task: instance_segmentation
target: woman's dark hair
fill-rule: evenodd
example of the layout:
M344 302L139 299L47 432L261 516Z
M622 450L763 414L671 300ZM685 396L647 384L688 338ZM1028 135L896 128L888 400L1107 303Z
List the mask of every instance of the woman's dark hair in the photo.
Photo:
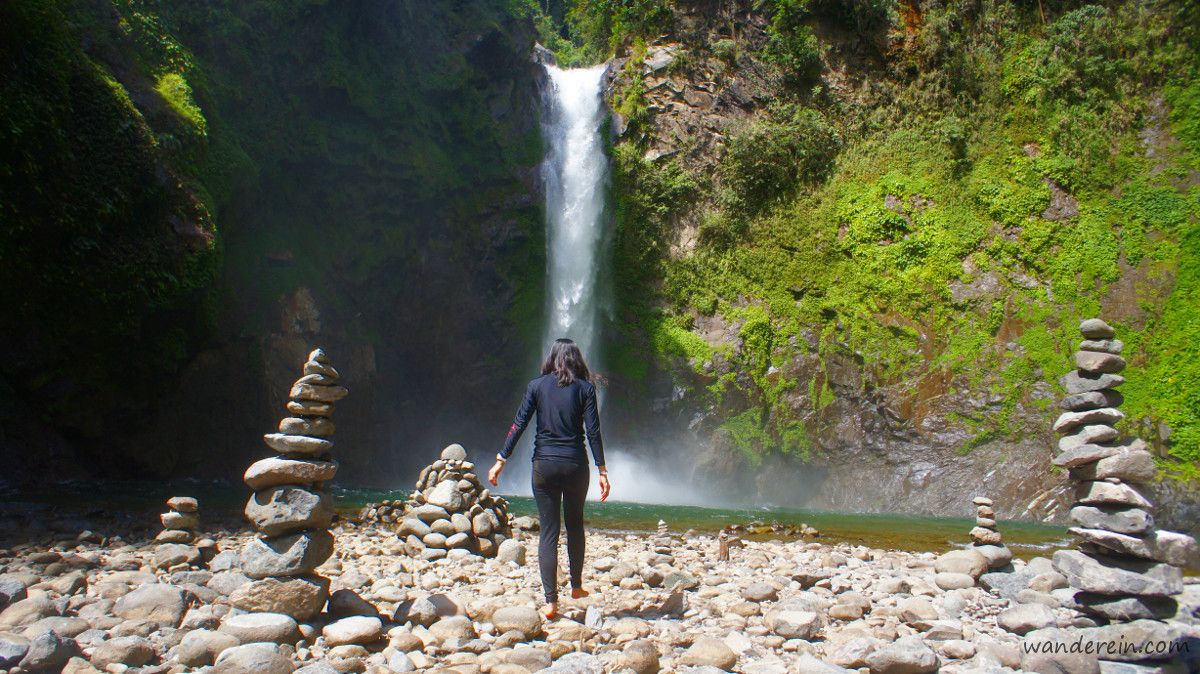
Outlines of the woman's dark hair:
M561 338L556 340L542 366L541 374L555 374L559 386L566 386L578 380L590 381L592 377L580 349L572 339Z

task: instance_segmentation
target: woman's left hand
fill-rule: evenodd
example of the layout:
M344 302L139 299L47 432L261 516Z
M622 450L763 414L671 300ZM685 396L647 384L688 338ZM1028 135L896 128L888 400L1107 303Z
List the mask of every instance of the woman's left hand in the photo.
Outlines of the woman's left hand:
M489 471L488 476L488 480L492 486L496 486L498 483L498 479L505 466L505 462L498 459Z
M606 501L610 493L611 488L607 471L601 471L599 474L599 483L601 494L601 502Z

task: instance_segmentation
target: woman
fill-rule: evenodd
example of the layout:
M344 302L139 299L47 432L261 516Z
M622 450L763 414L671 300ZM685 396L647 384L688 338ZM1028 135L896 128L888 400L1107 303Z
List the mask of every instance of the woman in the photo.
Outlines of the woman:
M590 476L584 442L585 435L599 473L601 500L606 500L611 489L604 461L595 388L591 381L591 375L578 346L571 339L557 339L541 369L541 376L530 382L503 447L487 477L493 487L535 411L537 416L532 475L532 489L540 518L539 564L542 583L547 604L542 613L550 620L557 614L558 587L557 582L560 504L566 528L572 599L588 596L581 584L585 544L583 509L589 486Z

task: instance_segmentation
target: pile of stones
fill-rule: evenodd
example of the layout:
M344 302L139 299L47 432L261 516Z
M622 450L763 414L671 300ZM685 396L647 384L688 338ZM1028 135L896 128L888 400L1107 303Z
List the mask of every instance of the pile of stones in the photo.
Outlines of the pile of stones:
M1053 557L1054 565L1074 590L1075 608L1102 623L1124 623L1140 639L1171 641L1174 637L1173 628L1161 621L1176 615L1177 603L1172 597L1183 592L1180 566L1199 566L1196 541L1187 535L1155 529L1152 506L1139 486L1155 478L1156 466L1142 439L1120 439L1115 424L1125 416L1118 408L1124 399L1116 389L1123 383L1123 346L1112 327L1100 319L1087 319L1079 326L1084 338L1074 356L1076 368L1061 380L1067 394L1061 404L1065 410L1053 426L1062 435L1054 464L1068 469L1077 499L1069 515L1075 526L1069 530L1080 540L1079 550L1059 550Z
M358 518L360 522L375 522L383 524L394 524L402 519L406 508L406 503L401 500L384 500L377 503L371 503L365 506L360 512Z
M176 496L167 500L168 511L160 515L160 520L164 530L155 538L159 543L176 544L192 543L199 525L198 502L194 497Z
M989 498L980 496L973 499L973 503L976 507L976 526L971 530L970 534L972 541L975 545L1002 545L1002 537L996 526L995 513L993 509L993 501Z
M312 573L333 554L334 538L328 530L334 515L334 502L324 485L335 476L338 466L332 458L334 424L331 418L335 403L349 393L339 382L339 375L320 348L310 353L301 377L292 386L286 408L292 415L281 420L278 433L265 434L264 441L279 454L252 464L245 473L244 481L254 492L243 512L259 532L241 551L241 571L255 581L241 588L230 600L235 606L250 611L287 613L297 620L308 619L320 611L328 595L329 581Z
M466 450L461 445L453 444L444 449L438 459L421 471L397 529L398 534L405 538L405 548L409 555L434 560L449 556L476 554L485 557L495 557L503 542L512 538L512 529L506 500L491 494L473 471L475 465L467 459Z

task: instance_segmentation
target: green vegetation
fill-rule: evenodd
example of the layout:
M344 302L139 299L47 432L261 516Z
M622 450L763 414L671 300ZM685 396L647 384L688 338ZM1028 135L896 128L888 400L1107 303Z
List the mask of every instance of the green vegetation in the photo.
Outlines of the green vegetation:
M617 267L636 270L623 279L625 303L637 306L646 332L687 324L687 316L717 315L741 329L725 371L749 372L752 384L703 370L690 350L680 379L716 402L735 389L750 405L729 412L723 425L744 453L799 452L808 445L788 439L833 399L822 377L790 382L786 363L811 349L800 333L817 335L817 355L860 357L877 386L904 385L938 374L1003 402L981 418L958 418L973 438L960 452L996 440L1043 432L1054 412L1040 381L1057 390L1057 378L1068 370L1079 319L1101 313L1117 326L1131 360L1126 404L1140 430L1170 426L1163 462L1176 476L1197 477L1200 454L1200 324L1197 320L1200 190L1193 179L1200 167L1197 9L1187 3L1060 5L1031 6L949 3L914 10L887 2L818 3L780 0L770 5L765 44L753 57L780 77L776 98L731 135L715 175L695 172L688 200L644 190L660 172L688 184L676 161L642 162L636 139L617 145L614 168L620 238L640 244L617 248ZM841 92L820 85L819 54L847 48L814 38L838 30L884 40L877 65L860 65L863 87ZM700 246L688 254L669 255L669 247L639 245L670 237L669 224L685 220L699 224ZM687 43L728 65L744 47ZM686 335L674 334L670 344L651 340L666 364L679 357ZM781 392L807 390L813 409L795 409Z

